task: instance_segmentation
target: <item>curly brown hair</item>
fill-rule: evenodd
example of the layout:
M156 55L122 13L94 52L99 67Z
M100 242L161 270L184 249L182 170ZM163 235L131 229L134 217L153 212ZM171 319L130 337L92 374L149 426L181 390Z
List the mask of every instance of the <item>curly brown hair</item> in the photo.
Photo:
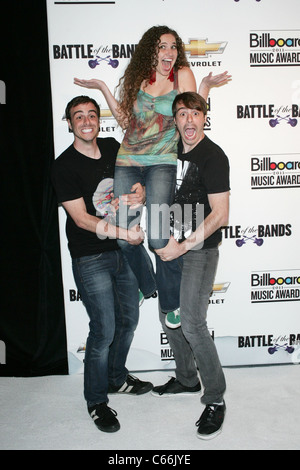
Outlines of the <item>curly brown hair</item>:
M178 55L174 66L175 72L181 68L190 66L185 54L184 45L177 32L171 29L167 26L153 26L143 34L127 67L123 76L120 80L118 85L119 89L119 111L126 121L130 120L133 110L134 103L141 85L144 80L149 81L151 76L152 71L156 68L158 61L158 47L162 34L171 34L175 37Z

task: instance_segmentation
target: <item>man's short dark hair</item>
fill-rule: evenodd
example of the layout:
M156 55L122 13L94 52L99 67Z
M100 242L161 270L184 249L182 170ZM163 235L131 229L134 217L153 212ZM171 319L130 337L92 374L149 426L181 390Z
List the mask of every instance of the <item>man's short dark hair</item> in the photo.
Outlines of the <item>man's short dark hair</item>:
M100 108L98 104L94 99L84 95L79 96L75 97L67 104L65 111L65 116L64 116L67 120L71 120L71 110L72 108L81 104L91 103L95 106L99 120L100 118Z
M189 109L195 109L202 112L205 116L207 113L207 104L203 97L197 93L195 92L183 92L185 93L178 94L175 98L172 105L172 112L174 117L175 117L177 109L177 105L178 103L182 103L184 107L188 108Z

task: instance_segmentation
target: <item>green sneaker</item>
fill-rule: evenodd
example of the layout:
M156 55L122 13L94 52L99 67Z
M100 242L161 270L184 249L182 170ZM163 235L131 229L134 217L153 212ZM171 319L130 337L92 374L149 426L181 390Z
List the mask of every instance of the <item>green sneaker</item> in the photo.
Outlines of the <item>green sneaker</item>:
M145 299L156 298L157 296L157 292L154 292L154 293L150 295L145 297L143 293L139 290L139 306L140 308L143 303Z
M175 329L181 326L180 311L179 307L178 309L175 310L166 314L165 321L165 323L169 328L174 329Z
M142 305L144 301L144 297L143 293L139 290L139 307L141 307L141 305Z

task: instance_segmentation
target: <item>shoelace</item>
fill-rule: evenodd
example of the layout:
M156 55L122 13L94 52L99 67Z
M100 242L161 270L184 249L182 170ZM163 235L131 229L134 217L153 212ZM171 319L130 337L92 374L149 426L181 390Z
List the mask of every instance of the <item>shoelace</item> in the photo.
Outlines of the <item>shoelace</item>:
M180 309L177 309L173 311L175 318L178 316L180 316Z
M161 395L165 393L169 386L170 385L177 379L173 377L163 386L162 387L159 393L159 395Z
M201 421L206 420L208 421L212 419L214 415L215 409L217 405L208 405L206 408L204 413L203 414L195 424L197 426L199 426Z
M117 412L111 408L106 405L101 405L103 406L96 407L96 408L93 413L97 415L98 418L103 418L107 415L111 413L115 416L117 416Z

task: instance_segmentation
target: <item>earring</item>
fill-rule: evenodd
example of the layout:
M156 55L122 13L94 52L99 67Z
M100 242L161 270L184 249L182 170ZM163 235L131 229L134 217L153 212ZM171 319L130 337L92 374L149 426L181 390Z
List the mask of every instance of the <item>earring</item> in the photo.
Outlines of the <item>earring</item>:
M173 67L168 77L168 79L172 82L174 82L174 70Z
M150 77L149 84L152 85L156 80L156 72L157 71L153 70Z

